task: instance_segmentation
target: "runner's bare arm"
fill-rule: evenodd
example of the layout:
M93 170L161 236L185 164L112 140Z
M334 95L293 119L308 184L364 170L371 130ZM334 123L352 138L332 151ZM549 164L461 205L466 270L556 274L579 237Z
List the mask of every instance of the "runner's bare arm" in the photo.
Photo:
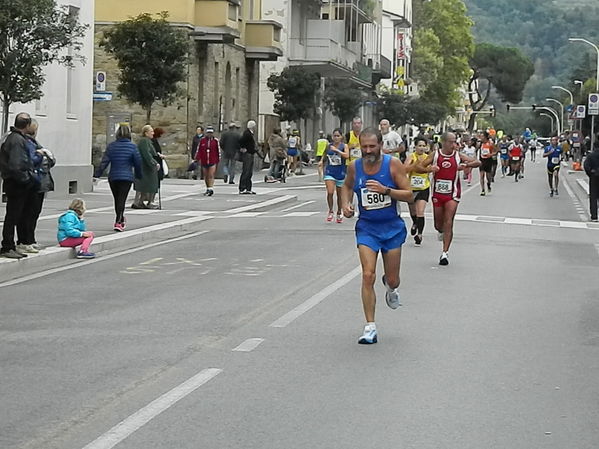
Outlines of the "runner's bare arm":
M345 149L342 151L341 151L337 149L337 151L340 155L342 157L345 159L349 159L350 157L350 153L349 146L344 144L343 148Z
M392 159L390 169L392 177L397 187L398 188L392 189L387 186L383 185L379 182L371 179L366 182L366 186L369 191L388 195L393 199L397 201L402 201L410 203L413 203L413 195L407 175L406 169L399 159Z
M352 217L354 215L353 198L353 190L355 175L355 164L351 163L348 167L346 177L341 191L342 197L342 207L344 216L348 218Z
M434 152L433 152L427 156L427 158L419 162L417 162L411 170L412 171L419 173L429 173L432 171L429 166L433 163Z
M481 165L481 161L475 158L470 157L460 153L461 162L462 168L476 168L480 166Z

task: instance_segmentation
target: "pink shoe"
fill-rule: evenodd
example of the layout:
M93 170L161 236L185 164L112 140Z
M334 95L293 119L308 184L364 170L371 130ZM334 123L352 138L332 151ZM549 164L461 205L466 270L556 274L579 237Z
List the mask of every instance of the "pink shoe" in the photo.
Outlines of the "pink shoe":
M336 223L342 223L343 219L342 215L337 215L336 219Z
M326 219L327 222L332 222L334 217L334 216L333 212L329 212Z
M115 231L122 232L125 230L124 226L120 223L115 223L113 228Z

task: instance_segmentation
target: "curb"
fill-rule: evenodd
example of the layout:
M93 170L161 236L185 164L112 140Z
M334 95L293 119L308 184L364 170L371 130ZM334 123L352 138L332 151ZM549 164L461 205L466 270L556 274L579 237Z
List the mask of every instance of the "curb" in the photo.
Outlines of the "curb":
M202 226L202 222L216 218L219 215L204 215L197 217L190 217L140 228L122 233L116 233L95 238L93 242L93 249L95 253L105 254L115 250L121 251L135 247L142 243L167 237L172 237L197 232ZM30 254L26 258L14 260L12 259L0 258L0 282L6 282L22 276L34 274L44 270L78 262L75 257L75 249L52 246L37 254ZM226 214L253 211L263 211L272 209L297 201L297 196L291 195L284 195L258 203L219 212Z

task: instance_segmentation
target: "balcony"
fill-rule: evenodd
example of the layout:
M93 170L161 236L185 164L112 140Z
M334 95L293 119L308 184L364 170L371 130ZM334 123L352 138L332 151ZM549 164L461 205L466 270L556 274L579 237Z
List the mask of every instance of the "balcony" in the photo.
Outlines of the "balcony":
M336 20L344 20L349 19L356 20L358 24L369 23L374 22L374 17L375 13L374 9L376 6L375 0L323 0L322 13L332 15L332 18Z
M370 55L368 60L368 64L372 69L372 81L373 85L377 84L383 79L391 79L393 74L392 73L392 63L389 59L382 55Z
M246 58L264 61L276 61L283 53L281 43L281 31L282 25L276 21L264 20L258 21L246 21L245 36Z
M232 43L240 37L239 24L239 17L241 4L239 0L195 0L195 29L193 35L196 40L212 43Z

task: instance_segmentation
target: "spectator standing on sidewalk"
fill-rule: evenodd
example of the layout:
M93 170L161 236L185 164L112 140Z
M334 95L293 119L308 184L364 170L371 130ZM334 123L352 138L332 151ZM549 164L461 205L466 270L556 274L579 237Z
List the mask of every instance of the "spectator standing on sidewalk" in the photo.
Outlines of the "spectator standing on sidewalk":
M254 159L256 152L256 142L254 134L255 133L256 123L253 119L247 122L247 127L240 140L240 158L242 162L242 172L239 184L239 194L256 194L252 190L252 177L253 173Z
M156 162L157 155L151 139L154 137L154 130L151 125L145 125L142 129L142 136L138 143L138 150L141 157L142 176L134 181L134 186L136 193L134 201L131 207L134 209L156 209L159 207L152 202L155 197L159 187L158 174L161 165Z
M31 123L31 117L26 113L19 113L15 118L14 126L10 128L10 132L4 139L0 147L0 172L3 179L3 188L7 198L5 215L2 234L3 236L0 251L0 256L15 259L26 257L26 255L17 251L14 237L16 227L22 222L26 205L31 203L37 192L39 184L29 152L25 135Z
M196 159L196 155L200 140L201 140L204 135L204 128L201 126L197 126L195 135L192 139L191 150L191 158L194 162ZM198 166L193 172L192 179L196 180L200 170Z
M220 159L219 152L219 144L218 139L214 137L214 130L212 126L208 126L206 129L206 134L201 140L196 155L196 159L201 167L206 189L203 196L212 196L214 192L213 188L216 169Z
M275 128L268 140L268 144L270 151L269 155L270 161L270 167L266 182L274 182L281 179L281 174L287 155L286 151L287 149L287 145L286 140L282 137L280 128Z
M598 133L594 143L594 148L592 152L588 154L584 162L584 169L589 179L589 189L590 211L590 220L595 222L599 221L598 216L599 190L599 135Z
M240 136L236 129L236 123L230 122L228 130L222 133L219 143L222 151L222 157L224 177L224 182L230 184L234 184L235 173L237 160L239 159L240 141Z
M110 187L113 195L116 217L113 229L120 232L124 231L126 227L126 220L124 214L126 200L132 184L135 178L141 178L142 174L140 154L136 146L131 140L131 130L128 124L121 124L116 133L116 140L108 145L101 162L100 167L96 170L95 177L99 178L110 164L110 171L108 177Z
M55 165L56 161L51 152L38 143L36 139L38 128L38 124L36 120L32 119L32 123L29 127L25 136L27 140L28 149L39 181L39 186L36 193L31 196L31 202L26 204L21 223L17 227L18 240L17 243L17 251L23 253L38 253L41 247L36 241L35 232L37 224L43 205L43 203L46 193L54 190L54 182L49 170Z

